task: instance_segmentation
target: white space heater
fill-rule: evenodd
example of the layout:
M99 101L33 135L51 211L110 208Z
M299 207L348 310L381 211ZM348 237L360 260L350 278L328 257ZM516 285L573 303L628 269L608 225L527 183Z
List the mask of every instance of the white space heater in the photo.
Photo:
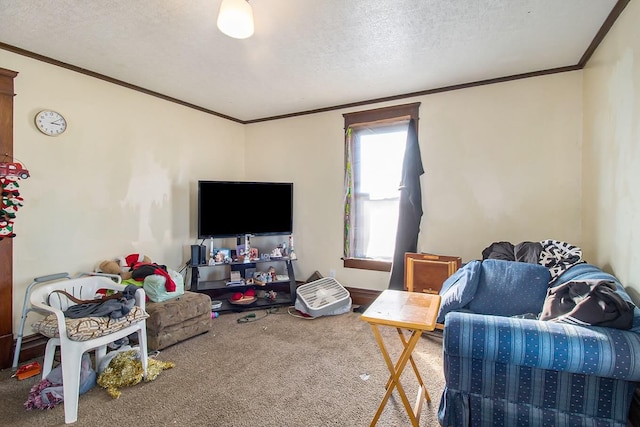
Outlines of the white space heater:
M345 313L349 311L352 303L349 292L333 278L329 277L316 280L300 286L297 289L297 295L295 303L295 308L313 317L317 317L327 315L332 315Z

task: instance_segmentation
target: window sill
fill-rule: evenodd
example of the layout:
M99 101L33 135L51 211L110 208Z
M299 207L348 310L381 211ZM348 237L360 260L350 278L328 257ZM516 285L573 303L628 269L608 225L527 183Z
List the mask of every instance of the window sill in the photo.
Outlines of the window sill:
M351 268L367 270L381 271L390 272L392 263L391 261L386 261L373 259L351 258L343 258L343 264L344 268Z

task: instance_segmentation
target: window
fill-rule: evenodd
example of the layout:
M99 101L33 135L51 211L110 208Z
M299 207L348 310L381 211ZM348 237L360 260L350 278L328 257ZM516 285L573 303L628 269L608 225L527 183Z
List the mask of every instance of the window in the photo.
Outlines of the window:
M345 267L390 271L395 244L396 229L398 220L399 190L409 120L413 118L417 124L419 103L398 106L345 114L345 187L344 262Z

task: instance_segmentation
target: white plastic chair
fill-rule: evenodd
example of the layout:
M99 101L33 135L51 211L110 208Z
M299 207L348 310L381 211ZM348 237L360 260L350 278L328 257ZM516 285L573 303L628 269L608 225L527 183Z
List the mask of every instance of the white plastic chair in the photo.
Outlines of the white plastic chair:
M27 287L24 298L22 314L17 337L12 366L12 370L16 371L18 367L22 343L24 336L24 331L27 319L28 313L32 311L47 315L47 312L43 313L31 305L30 300L31 291L35 287L46 282L72 279L68 272L63 272L34 278L33 282ZM91 272L82 272L76 277L93 276L101 276L108 277L117 283L121 283L121 276L114 274Z
M82 355L87 351L95 350L95 364L97 368L106 354L107 344L125 337L133 333L137 333L139 343L143 375L146 379L147 371L147 346L146 323L144 318L137 322L115 332L85 341L74 341L68 337L65 320L64 311L70 306L76 304L64 296L57 294L49 298L50 294L56 290L63 290L77 298L85 300L94 299L97 291L101 289L112 289L116 291L121 291L125 289L124 285L114 283L111 279L103 276L91 276L57 282L41 284L31 291L30 299L32 306L40 311L54 313L57 319L59 337L50 338L46 346L42 377L44 379L51 371L56 347L60 346L63 381L65 423L72 423L77 421L80 376ZM141 288L136 291L134 304L145 310L145 291Z

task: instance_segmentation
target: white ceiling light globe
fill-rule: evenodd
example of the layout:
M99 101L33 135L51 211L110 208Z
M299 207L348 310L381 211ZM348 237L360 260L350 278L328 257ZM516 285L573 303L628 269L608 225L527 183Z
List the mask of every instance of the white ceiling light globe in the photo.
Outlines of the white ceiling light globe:
M254 26L252 8L246 0L223 0L221 4L217 21L217 25L221 32L230 37L240 39L244 39L250 37L254 32Z

